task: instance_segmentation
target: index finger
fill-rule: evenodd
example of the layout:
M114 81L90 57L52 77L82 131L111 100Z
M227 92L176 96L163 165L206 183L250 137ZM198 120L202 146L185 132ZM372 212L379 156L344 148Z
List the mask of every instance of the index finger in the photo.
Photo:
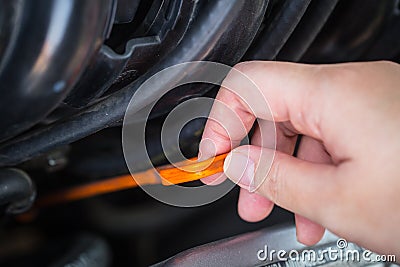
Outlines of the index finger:
M212 157L219 154L227 152L238 146L243 139L251 129L256 119L256 113L260 112L264 114L269 113L269 107L267 101L255 82L238 68L234 67L227 76L223 82L220 90L217 95L204 130L202 140L200 144L199 151L202 158ZM240 88L246 88L250 94L244 94ZM255 106L260 110L257 112L253 109ZM249 103L249 97L255 98Z
M212 107L209 119L206 124L202 139L208 141L202 141L199 148L201 155L205 158L229 151L240 143L251 128L256 118L274 121L290 121L297 131L321 140L320 125L320 112L323 108L320 92L315 83L319 68L314 65L297 64L293 63L253 61L236 65L223 82L220 90L216 97L216 102L225 104L216 104ZM223 105L229 107L236 116L232 118L228 117Z

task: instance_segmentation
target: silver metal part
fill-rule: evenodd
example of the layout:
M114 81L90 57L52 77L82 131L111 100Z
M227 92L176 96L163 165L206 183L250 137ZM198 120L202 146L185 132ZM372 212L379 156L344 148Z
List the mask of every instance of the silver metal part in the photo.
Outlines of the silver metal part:
M293 267L320 266L370 266L374 267L387 266L399 266L389 262L373 262L380 256L351 243L347 243L346 239L342 239L327 231L321 241L314 246L310 247L303 245L296 240L295 227L291 225L277 228L269 228L225 239L190 249L180 253L164 261L154 265L158 267L163 266L252 266L278 267L293 266Z

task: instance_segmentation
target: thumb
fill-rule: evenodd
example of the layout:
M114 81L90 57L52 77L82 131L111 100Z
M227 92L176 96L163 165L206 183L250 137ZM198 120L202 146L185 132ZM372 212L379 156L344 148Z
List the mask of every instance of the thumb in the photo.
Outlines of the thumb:
M234 149L227 157L224 164L224 171L228 178L249 191L257 193L266 197L278 205L295 213L306 217L322 224L330 213L329 209L336 197L337 180L335 179L337 170L335 166L310 162L301 160L284 153L270 149L256 146L246 145Z

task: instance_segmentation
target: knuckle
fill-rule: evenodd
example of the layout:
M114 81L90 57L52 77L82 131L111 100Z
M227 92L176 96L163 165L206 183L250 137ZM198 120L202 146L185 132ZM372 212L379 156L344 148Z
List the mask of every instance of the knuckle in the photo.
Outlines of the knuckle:
M399 64L392 61L386 60L381 60L376 63L380 64L384 66L391 67L398 67L399 65Z
M326 66L320 66L316 74L317 87L327 92L337 92L341 93L350 90L354 90L354 84L359 82L360 80L364 79L365 74L365 64L361 63L346 63L342 64ZM336 90L332 90L333 87Z
M345 65L338 66L332 65L319 65L314 67L313 80L315 83L313 87L314 88L319 90L323 90L329 92L333 86L339 90L342 86L342 84L347 82L347 80L352 78L358 72L353 72L352 69Z
M233 67L234 69L239 71L242 72L246 72L250 69L252 69L252 67L254 64L254 62L248 61L244 61L246 62L241 62L237 64Z
M331 66L318 65L310 66L311 69L309 82L305 91L304 89L304 96L299 103L298 111L295 115L297 116L294 121L295 127L305 126L315 136L321 136L323 119L327 109L327 103L329 103L329 99L337 99L335 95L339 91L341 87L336 90L336 86L341 79L340 69L329 67ZM332 90L332 86L335 86L335 90ZM314 107L311 110L310 107Z
M267 197L273 202L279 205L281 202L282 184L282 180L284 176L284 168L282 168L280 160L274 160L271 166L271 168L268 174L267 175L265 182L263 183L264 187L265 188L263 188L266 193Z
M277 66L278 62L258 61L244 61L246 62L241 62L235 65L233 68L238 71L246 74L252 76L252 75L256 75L259 73L265 74L274 69L274 66Z
M217 140L218 141L224 141L229 140L229 135L227 131L220 123L216 122L214 123L209 124L209 129L212 133L213 135L213 139Z

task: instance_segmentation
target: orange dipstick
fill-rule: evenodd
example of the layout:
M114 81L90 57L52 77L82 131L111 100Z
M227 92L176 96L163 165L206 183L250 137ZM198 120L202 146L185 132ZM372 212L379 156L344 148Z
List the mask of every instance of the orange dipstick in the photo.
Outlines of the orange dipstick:
M139 185L145 185L158 184L169 185L182 183L197 180L223 171L223 163L228 153L225 153L204 161L198 162L196 158L189 159L175 164L176 168L172 165L167 165L134 174L132 176L129 174L77 186L58 192L50 194L39 199L36 206L40 207L53 205L61 203L73 201L98 195L117 191L135 187Z

